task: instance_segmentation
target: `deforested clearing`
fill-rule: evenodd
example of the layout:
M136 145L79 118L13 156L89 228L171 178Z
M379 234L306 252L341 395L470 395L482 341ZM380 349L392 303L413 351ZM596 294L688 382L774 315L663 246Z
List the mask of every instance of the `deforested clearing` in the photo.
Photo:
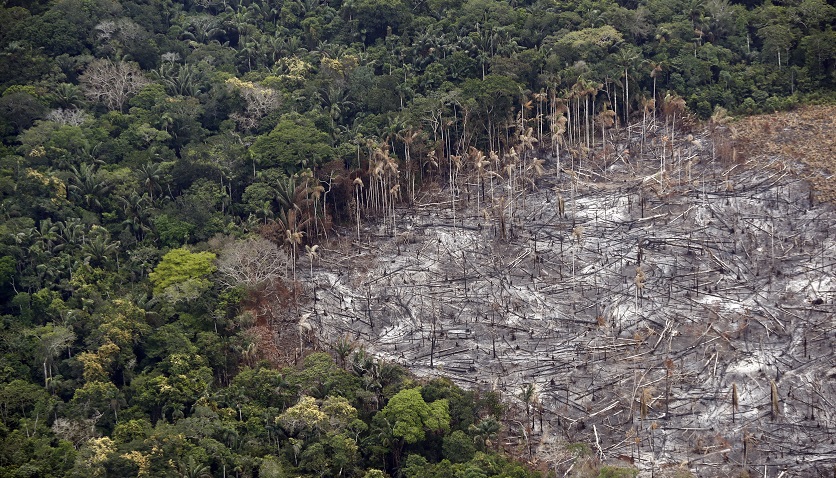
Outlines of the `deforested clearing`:
M833 188L833 107L810 107L801 110L697 128L673 141L649 127L643 141L639 125L611 147L581 156L548 157L542 168L535 168L535 153L519 159L502 173L485 177L463 168L451 191L445 184L418 195L412 205L395 208L392 218L364 223L359 237L329 245L313 268L302 311L311 315L320 345L347 339L422 376L447 376L466 388L498 391L513 404L502 446L562 474L579 460L570 443L587 442L592 452L580 459L630 463L649 475L686 468L698 476L721 476L753 469L772 477L784 472L807 475L831 473L836 456L833 440L836 423L836 321L833 316L836 293Z

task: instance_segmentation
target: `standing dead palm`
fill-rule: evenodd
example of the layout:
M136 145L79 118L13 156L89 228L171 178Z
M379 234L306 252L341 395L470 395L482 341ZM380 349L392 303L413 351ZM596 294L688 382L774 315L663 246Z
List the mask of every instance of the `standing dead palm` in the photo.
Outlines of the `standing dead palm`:
M468 151L468 155L472 162L476 176L477 182L477 191L476 195L477 199L477 211L481 210L480 201L484 194L484 184L483 180L485 175L485 167L490 164L485 158L484 153L471 146Z
M276 222L284 233L284 242L288 245L291 252L291 261L293 283L296 283L296 262L298 257L297 250L298 246L302 244L304 233L303 229L311 219L309 218L299 221L297 213L297 209L292 209L288 211L280 211L280 214Z
M409 198L410 202L414 202L415 196L415 185L416 181L414 167L412 163L411 152L412 143L421 136L421 130L416 130L408 129L403 131L399 135L399 137L404 144L404 158L406 170L406 183L410 194Z
M310 276L313 277L312 269L314 260L319 258L319 254L318 251L319 245L315 245L311 246L309 245L305 245L306 253L309 259L310 265Z
M354 179L353 183L355 187L355 201L356 209L355 211L357 227L357 237L358 243L361 239L360 233L361 225L361 200L362 202L361 192L364 188L364 184L361 178L359 177Z

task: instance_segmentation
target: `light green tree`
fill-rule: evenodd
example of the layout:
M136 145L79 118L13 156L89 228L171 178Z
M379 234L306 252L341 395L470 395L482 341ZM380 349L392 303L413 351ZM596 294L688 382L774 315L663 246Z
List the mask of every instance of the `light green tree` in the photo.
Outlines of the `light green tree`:
M211 286L211 282L206 278L216 270L214 263L216 255L210 252L200 252L194 253L184 248L172 249L165 255L149 276L154 288L154 293L164 296L175 302L182 300L188 301L197 297Z
M378 415L388 423L393 436L401 439L408 444L413 444L425 439L427 432L436 432L449 431L450 425L449 404L447 399L438 400L428 404L424 400L420 393L421 387L410 389L402 390L392 397L384 408Z

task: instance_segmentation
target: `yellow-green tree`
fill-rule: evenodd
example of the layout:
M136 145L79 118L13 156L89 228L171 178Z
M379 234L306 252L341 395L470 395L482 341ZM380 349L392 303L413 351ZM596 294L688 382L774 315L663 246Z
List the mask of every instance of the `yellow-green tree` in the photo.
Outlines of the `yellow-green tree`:
M435 433L448 431L450 427L449 402L445 399L437 400L431 403L426 403L420 393L421 387L417 387L410 389L402 390L392 397L384 408L378 415L388 423L392 436L400 439L407 444L413 444L425 439L427 432Z
M165 297L175 302L183 300L189 301L197 297L211 286L211 282L206 278L216 270L214 262L216 255L210 252L200 252L194 253L184 248L172 249L165 255L149 276L154 288L154 293Z

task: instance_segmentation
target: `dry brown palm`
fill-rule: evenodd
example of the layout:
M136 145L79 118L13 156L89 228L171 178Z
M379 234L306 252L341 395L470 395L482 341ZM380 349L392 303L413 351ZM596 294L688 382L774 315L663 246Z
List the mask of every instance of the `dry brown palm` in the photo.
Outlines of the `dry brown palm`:
M314 259L319 259L319 252L318 254L319 245L315 245L311 246L309 245L305 245L306 253L309 259L310 265L310 276L313 276L312 270Z
M355 202L356 208L355 212L357 224L357 233L358 243L361 239L360 235L361 221L361 192L365 187L361 177L356 177L353 182L355 189Z

